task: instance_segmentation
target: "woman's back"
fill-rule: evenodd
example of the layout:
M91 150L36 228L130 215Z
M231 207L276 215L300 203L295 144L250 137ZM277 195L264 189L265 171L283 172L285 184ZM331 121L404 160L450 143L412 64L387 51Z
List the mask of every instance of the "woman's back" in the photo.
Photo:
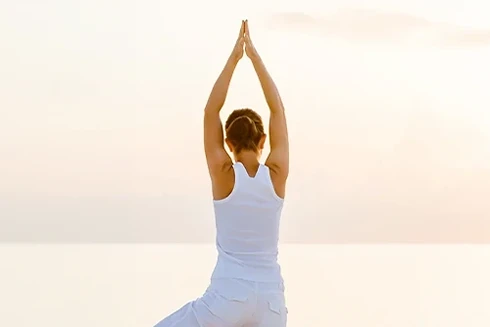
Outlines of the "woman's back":
M229 196L221 200L214 200L214 208L216 217L218 261L212 278L238 278L248 280L264 282L277 282L282 281L279 264L277 262L280 218L283 205L283 199L276 195L271 179L269 168L260 164L255 176L251 177L241 162L237 162L233 166L235 180L234 187Z

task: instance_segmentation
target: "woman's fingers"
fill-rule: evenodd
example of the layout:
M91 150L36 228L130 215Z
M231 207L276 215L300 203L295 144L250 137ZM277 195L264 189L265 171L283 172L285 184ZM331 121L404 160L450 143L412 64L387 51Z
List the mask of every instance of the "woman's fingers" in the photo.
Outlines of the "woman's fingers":
M243 37L245 33L245 22L243 19L242 22L238 38L239 39L243 38Z
M251 44L250 33L249 31L248 20L245 20L244 25L245 31L244 35L245 41L246 43Z

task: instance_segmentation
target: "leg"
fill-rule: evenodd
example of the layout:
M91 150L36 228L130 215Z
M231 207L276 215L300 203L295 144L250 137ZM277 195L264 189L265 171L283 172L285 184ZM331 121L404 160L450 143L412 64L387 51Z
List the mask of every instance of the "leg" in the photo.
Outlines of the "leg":
M193 302L189 302L181 308L155 325L154 327L178 327L182 326L196 327L200 327L197 317L193 308Z

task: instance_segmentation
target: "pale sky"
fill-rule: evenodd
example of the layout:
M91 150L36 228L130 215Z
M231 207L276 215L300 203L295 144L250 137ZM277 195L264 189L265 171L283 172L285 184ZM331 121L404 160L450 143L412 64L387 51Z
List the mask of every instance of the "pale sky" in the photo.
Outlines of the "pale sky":
M202 145L202 112L210 90L233 46L242 18L248 18L254 42L279 88L288 114L291 148L291 170L282 226L283 242L490 242L490 24L488 17L490 6L487 1L370 1L368 7L363 1L253 1L241 3L214 0L185 2L144 0L140 2L108 0L64 1L0 1L0 239L7 241L74 241L209 242L215 237L210 188ZM250 63L245 58L237 68L223 113L223 119L235 108L252 107L267 121L268 109Z

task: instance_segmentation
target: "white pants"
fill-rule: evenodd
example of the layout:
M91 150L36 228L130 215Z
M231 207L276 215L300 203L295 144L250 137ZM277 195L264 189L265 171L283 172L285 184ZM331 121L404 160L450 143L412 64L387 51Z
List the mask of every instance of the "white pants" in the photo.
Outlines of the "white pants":
M188 303L172 314L158 323L154 327L286 327L287 321L287 309L286 309L283 283L265 283L248 281L236 279L213 279L210 285L203 296L194 301Z

